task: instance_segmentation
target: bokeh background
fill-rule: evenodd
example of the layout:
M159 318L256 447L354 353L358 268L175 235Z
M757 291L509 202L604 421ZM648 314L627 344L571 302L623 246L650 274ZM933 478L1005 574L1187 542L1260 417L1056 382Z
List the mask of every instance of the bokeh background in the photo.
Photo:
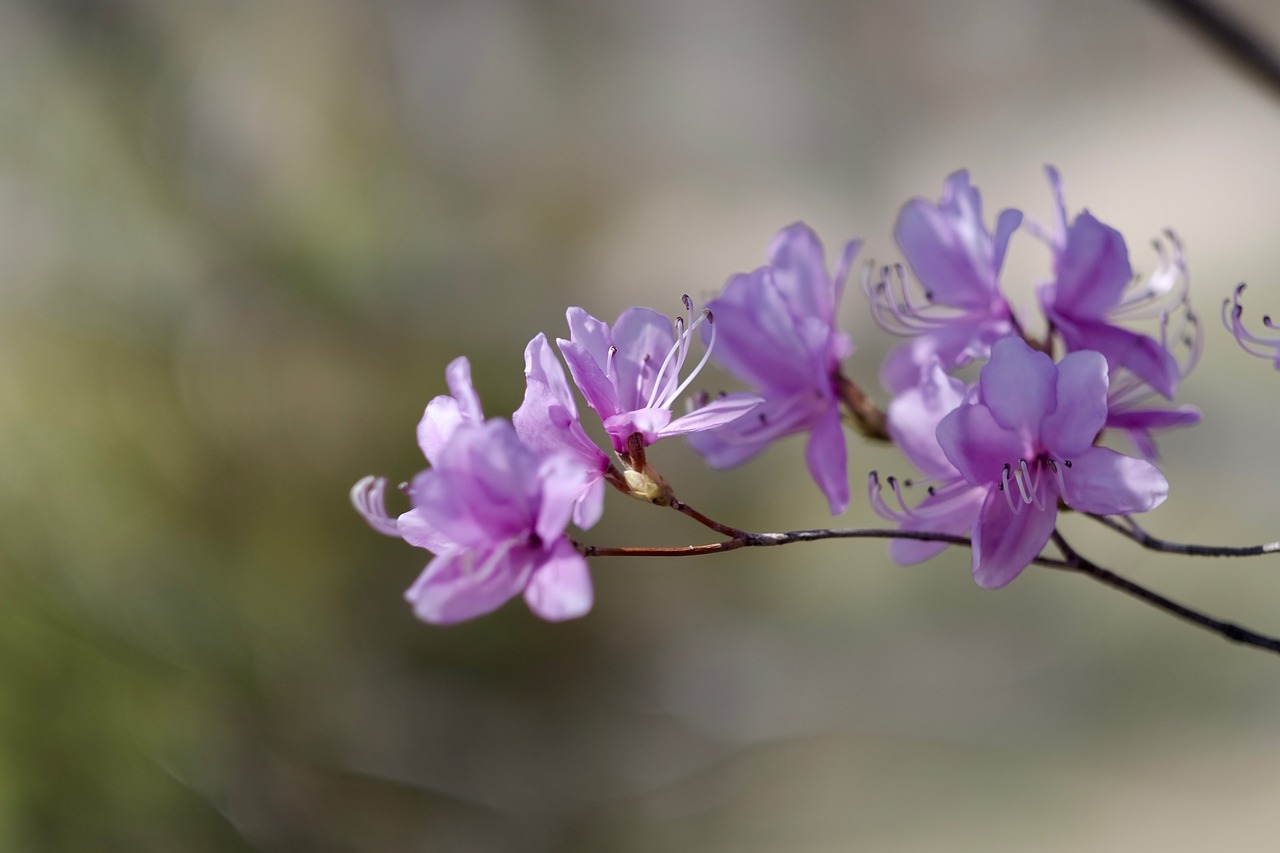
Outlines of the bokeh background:
M3 0L0 20L0 850L712 851L1274 849L1280 834L1280 669L1275 658L1183 625L1080 577L1035 569L998 594L976 589L960 551L907 570L886 563L882 542L828 543L686 561L596 560L596 610L572 624L542 624L519 604L449 630L418 624L401 598L426 555L368 530L346 502L349 485L369 472L406 480L421 466L413 427L453 356L469 354L489 414L510 413L523 392L521 349L536 332L562 335L567 304L610 318L632 303L676 313L681 292L709 298L732 272L756 267L776 229L803 218L833 247L857 235L878 262L898 260L890 231L899 206L914 195L936 198L947 173L968 166L992 213L1010 205L1044 221L1051 211L1043 164L1061 168L1072 209L1086 207L1127 234L1137 267L1154 266L1148 239L1173 226L1185 241L1209 348L1180 398L1204 408L1204 425L1164 440L1172 497L1147 526L1181 541L1245 544L1277 538L1276 371L1238 351L1215 319L1222 299L1244 279L1254 317L1280 306L1280 103L1156 7L1136 0L903 0L899 2L363 0L177 3L160 0ZM763 531L831 524L794 440L743 469L712 475L679 444L654 453L683 499L724 520ZM1280 567L1269 561L1209 562L1149 554L1069 518L1064 527L1096 560L1214 614L1280 632ZM688 519L610 495L606 519L584 538L601 545L708 541ZM847 371L871 389L886 346L853 290L842 315L860 346ZM1006 278L1024 304L1046 269L1042 247L1019 241ZM855 492L869 469L910 473L896 454L850 438ZM1262 35L1280 43L1280 8L1267 0L1231 0ZM862 499L839 524L876 524Z

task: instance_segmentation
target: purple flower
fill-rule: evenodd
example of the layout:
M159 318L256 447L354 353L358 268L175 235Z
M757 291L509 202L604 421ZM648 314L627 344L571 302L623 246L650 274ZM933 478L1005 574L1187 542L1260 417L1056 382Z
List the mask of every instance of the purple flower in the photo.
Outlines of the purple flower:
M936 205L922 199L911 200L901 209L895 229L895 239L924 290L923 305L912 296L900 266L892 276L887 268L876 285L867 277L863 282L876 321L891 334L913 338L889 353L881 369L881 384L894 393L913 387L929 358L936 356L946 371L988 354L992 342L1016 330L1016 323L1009 305L999 288L999 278L1010 237L1023 221L1021 212L1009 208L998 215L994 235L983 224L980 194L969 182L968 172L961 169L947 178L940 202Z
M1084 210L1068 226L1060 176L1053 167L1045 167L1055 196L1056 216L1053 233L1040 232L1052 248L1054 280L1038 289L1039 300L1053 328L1060 333L1069 351L1092 350L1103 353L1112 372L1120 368L1127 369L1167 398L1173 397L1181 376L1177 362L1160 342L1117 325L1120 320L1156 317L1171 305L1185 301L1187 285L1178 244L1177 264L1162 263L1158 272L1141 285L1135 281L1123 235Z
M892 440L924 475L929 484L927 497L914 507L909 507L903 495L903 483L892 476L886 479L897 499L898 508L891 507L882 496L878 477L874 472L869 479L869 496L873 509L882 517L898 523L903 530L936 532L963 535L971 530L985 497L985 490L966 481L944 453L936 437L937 427L941 420L966 401L968 391L963 383L948 376L935 355L923 368L917 385L896 395L888 408L887 425ZM908 565L928 559L947 547L947 543L896 539L889 544L890 556L898 563Z
M522 444L510 422L495 419L479 425L462 423L436 451L432 467L416 476L411 493L419 524L432 532L434 558L405 595L420 620L440 624L459 622L492 611L521 592L533 613L554 622L583 615L592 607L593 591L585 560L564 533L587 473L569 454L558 453L543 458Z
M558 360L552 352L545 336L540 333L525 348L526 391L523 403L511 417L517 433L524 444L539 453L567 452L577 459L588 473L583 492L575 503L573 522L582 529L590 528L600 518L603 508L605 476L612 467L609 458L586 435L581 425L571 389Z
M751 273L732 276L721 295L707 306L715 314L718 339L714 359L740 379L758 388L764 403L750 415L713 430L690 436L689 444L715 468L731 467L756 455L773 440L795 433L809 432L806 456L809 470L827 498L833 515L845 511L849 502L845 448L837 381L840 361L854 351L850 338L837 327L837 307L860 242L847 243L834 278L829 275L822 243L807 225L796 223L778 233L768 251L769 264Z
M419 618L432 623L454 623L491 611L521 591L534 613L551 621L573 618L590 610L593 592L584 560L563 532L573 512L591 493L593 470L585 465L582 456L555 447L537 448L523 445L511 424L498 420L485 421L466 358L457 358L445 370L451 394L431 399L417 428L418 443L431 467L417 476L408 492L414 506L393 520L384 507L385 478L365 477L352 490L352 503L375 530L404 539L437 555L406 594ZM598 511L582 510L584 528L598 518Z
M955 409L938 423L937 440L944 454L966 482L986 492L972 531L974 578L981 587L998 588L1010 582L1039 554L1055 528L1058 500L1079 511L1101 514L1125 514L1153 509L1167 497L1167 481L1154 465L1092 444L1107 420L1108 369L1103 355L1088 350L1067 355L1056 367L1047 355L1032 350L1021 338L1012 336L994 343L990 362L980 370L979 400Z
M612 328L576 306L567 310L571 339L557 341L574 380L589 404L600 416L616 452L625 457L634 456L636 435L641 449L662 437L697 432L728 423L756 407L761 399L749 394L732 394L682 417L673 419L671 406L705 364L717 338L711 315L705 311L694 321L691 301L685 296L685 304L690 313L690 322L678 317L674 323L650 308L630 308L623 311ZM712 325L711 340L701 361L682 383L680 377L696 328L705 322Z
M1278 334L1270 338L1257 335L1249 331L1242 323L1243 307L1239 300L1245 289L1245 284L1238 285L1230 301L1224 301L1223 310L1223 323L1233 335L1242 349L1248 354L1272 360L1276 369L1280 371L1280 325L1275 324L1269 315L1263 315L1262 325L1267 329Z

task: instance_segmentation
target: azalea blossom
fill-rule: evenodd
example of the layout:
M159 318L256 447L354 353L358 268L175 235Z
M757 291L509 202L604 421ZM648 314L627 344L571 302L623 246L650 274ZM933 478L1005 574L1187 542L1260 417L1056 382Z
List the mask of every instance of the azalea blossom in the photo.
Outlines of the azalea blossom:
M1040 553L1056 526L1058 500L1079 511L1101 514L1125 514L1147 511L1159 505L1167 495L1167 481L1153 464L1092 444L1107 420L1108 373L1105 357L1091 350L1068 354L1057 366L1046 354L1033 350L1020 337L1012 336L994 343L990 360L980 372L977 400L954 409L938 423L937 440L944 454L965 481L986 493L972 529L973 573L978 585L994 589L1009 583Z
M663 437L701 432L733 421L760 405L760 397L742 393L727 395L676 419L671 407L705 365L717 342L716 324L710 310L694 315L692 300L682 297L690 318L671 321L652 309L635 307L624 310L612 327L577 307L567 310L571 339L557 341L574 381L591 408L597 412L623 465L622 478L630 495L661 505L669 505L674 497L664 478L646 461L645 448ZM682 381L680 377L696 330L705 323L712 328L703 357Z
M1276 369L1280 371L1280 325L1276 324L1269 315L1263 315L1262 326L1276 334L1271 337L1265 337L1249 331L1243 323L1243 306L1239 301L1245 289L1245 283L1237 286L1230 300L1224 301L1223 310L1223 323L1233 335L1242 349L1250 355L1271 359Z
M1009 240L1022 222L1022 212L1008 208L997 216L994 233L988 231L982 217L981 197L964 169L948 176L939 203L914 198L901 209L894 231L895 238L924 293L923 298L913 296L902 267L886 268L877 282L869 274L862 280L876 321L891 334L912 338L892 351L881 366L881 383L893 394L913 386L929 359L936 356L946 371L987 355L992 342L1018 329L1012 311L998 284Z
M405 595L419 619L433 623L453 623L488 613L520 593L534 614L555 622L588 613L594 596L585 560L564 533L587 473L567 452L542 457L521 443L511 423L497 419L478 425L459 425L436 453L432 467L416 476L410 492L419 526L430 531L435 556Z
M780 231L768 249L769 264L750 273L732 276L721 295L707 305L716 318L717 343L713 358L737 377L758 389L763 402L751 414L709 431L689 436L689 445L713 467L722 468L744 463L780 437L803 432L810 434L805 455L809 471L827 498L833 515L843 512L849 504L845 441L841 420L838 374L841 360L853 353L853 342L837 325L837 307L860 243L854 240L845 245L834 278L828 272L823 247L817 235L805 224L796 223ZM696 410L705 412L714 402Z
M1060 334L1069 351L1092 350L1103 353L1111 370L1126 368L1167 398L1173 397L1181 377L1178 364L1165 346L1151 337L1118 326L1121 321L1156 318L1185 301L1188 286L1178 241L1170 234L1178 262L1171 264L1164 257L1156 273L1146 280L1135 279L1123 235L1084 210L1068 225L1061 180L1057 170L1046 167L1055 200L1055 220L1052 232L1035 229L1049 244L1053 254L1053 280L1037 289L1040 302L1054 330Z

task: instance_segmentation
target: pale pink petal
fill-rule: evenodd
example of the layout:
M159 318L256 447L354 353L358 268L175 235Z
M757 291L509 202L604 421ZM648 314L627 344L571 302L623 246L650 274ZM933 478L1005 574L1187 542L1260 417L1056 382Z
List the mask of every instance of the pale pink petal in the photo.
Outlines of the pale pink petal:
M417 427L417 440L426 459L434 465L439 456L440 451L447 443L459 426L465 422L457 401L453 396L441 395L434 398L429 402Z
M996 589L1008 584L1039 555L1053 532L1057 516L1056 501L1050 501L1045 509L1039 509L1033 504L1014 503L1021 509L1015 513L1010 507L1006 494L992 487L988 492L973 530L973 576L978 585L987 589Z
M939 422L936 433L937 440L945 456L967 481L974 484L993 484L1000 481L1004 465L1017 463L1020 458L1033 455L1024 440L1018 433L1005 429L996 422L986 406L967 404L955 409Z
M491 612L521 592L526 586L541 551L528 547L504 545L485 552L470 551L440 555L431 561L415 583L406 593L406 600L412 604L415 615L423 621L434 624L453 624Z
M1063 470L1066 487L1063 497L1068 506L1080 511L1101 514L1124 514L1149 511L1162 503L1168 495L1168 481L1151 462L1123 455L1108 448L1092 447L1070 460L1072 467Z
M983 401L998 424L1008 430L1036 429L1047 413L1056 409L1056 368L1051 358L1043 352L1034 351L1021 337L1009 336L996 341L992 346L990 361L981 370L979 382Z
M1107 420L1108 369L1105 358L1097 352L1083 351L1069 354L1058 364L1056 389L1057 407L1044 418L1039 435L1046 448L1058 457L1071 457L1091 446Z
M567 540L561 540L535 569L524 591L525 601L534 614L549 621L562 621L583 616L591 609L593 602L593 587L586 561Z
M1133 276L1124 239L1117 230L1102 223L1086 211L1079 215L1068 230L1066 243L1056 262L1056 276L1053 292L1053 305L1056 310L1079 319L1101 319L1117 305L1125 288L1132 280Z
M707 430L735 421L758 407L762 401L761 396L745 393L736 393L720 397L656 430L659 436L668 436L686 434Z
M810 436L806 446L806 461L810 472L820 489L828 499L830 511L834 515L842 514L848 507L850 498L847 469L847 454L840 413L838 407L830 407L823 416L812 422Z

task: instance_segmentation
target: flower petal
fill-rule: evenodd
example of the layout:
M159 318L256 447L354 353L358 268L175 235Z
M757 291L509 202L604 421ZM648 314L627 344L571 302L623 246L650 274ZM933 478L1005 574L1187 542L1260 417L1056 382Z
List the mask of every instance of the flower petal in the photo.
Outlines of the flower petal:
M928 531L958 535L970 534L988 490L982 487L972 487L959 492L940 489L920 502L912 511L912 516L901 526L901 530ZM948 547L950 543L906 539L893 539L889 546L890 557L900 565L911 565L928 560Z
M796 319L810 317L817 318L829 328L833 320L835 307L832 288L826 265L824 248L818 236L805 223L796 223L778 232L768 252L769 265L773 268L773 283L791 308L791 316Z
M810 436L806 446L806 461L810 472L818 486L828 500L832 515L840 515L848 508L850 497L847 469L847 453L840 413L838 407L830 407L822 417L812 423Z
M734 393L716 399L704 406L700 407L660 428L656 431L659 436L666 436L686 434L708 430L733 422L755 409L761 404L762 398L758 395L746 393Z
M977 190L970 185L967 171L961 170L947 177L942 198L936 206L922 199L911 200L901 210L894 231L894 237L915 274L934 302L952 307L986 309L998 297L992 240L981 219L981 201Z
M965 396L965 387L963 383L948 376L935 356L922 370L917 385L896 395L888 407L887 422L891 439L917 468L930 477L938 478L953 475L955 470L938 444L937 427L942 418L961 405Z
M567 540L560 540L534 571L524 591L524 598L531 611L540 617L549 621L562 621L583 616L591 609L593 602L593 587L586 561Z
M973 531L973 576L978 585L987 589L996 589L1008 584L1039 555L1053 532L1057 517L1056 501L1052 501L1042 510L1033 505L1023 504L1020 512L1013 512L1004 493L992 487L986 496Z
M457 400L453 396L439 395L429 402L417 427L416 434L419 445L425 457L432 465L436 464L441 448L447 443L459 426L465 422Z
M464 422L478 424L483 422L484 417L479 397L472 382L469 360L464 356L454 359L446 368L446 380L452 395L458 402L459 410Z
M434 624L452 624L491 612L521 592L526 586L540 552L527 546L513 546L508 542L484 552L468 551L440 555L433 559L404 596L412 604L415 615L423 621Z
M1066 504L1076 510L1098 514L1125 514L1149 511L1163 502L1168 495L1168 482L1156 466L1147 461L1126 456L1108 448L1092 447L1071 460L1072 467L1063 471L1066 486L1063 498Z
M749 274L732 276L721 295L706 306L713 312L716 334L712 358L738 378L765 391L788 393L810 388L814 356L807 348L795 325L790 307L774 283L771 271L766 267Z
M979 381L983 403L990 409L995 421L1008 430L1030 430L1034 436L1045 416L1056 408L1056 369L1050 357L1044 353L1035 351L1020 337L1010 336L996 341L992 346L990 361L981 369Z
M1041 426L1040 437L1044 446L1058 457L1072 457L1090 447L1107 420L1108 369L1105 358L1097 352L1083 351L1069 354L1057 365L1056 408L1046 416Z
M1005 429L997 423L985 405L969 404L957 407L939 422L936 433L938 442L947 459L967 481L975 485L994 484L1001 479L1004 465L1029 455L1026 441L1016 432Z
M1052 290L1053 306L1057 311L1081 319L1100 319L1119 303L1124 289L1134 277L1123 236L1115 229L1102 223L1085 210L1077 217L1068 230L1065 245L1055 261L1055 282Z
M1078 321L1050 309L1048 316L1061 333L1070 351L1095 350L1104 355L1112 372L1125 367L1168 399L1172 398L1181 379L1181 371L1174 356L1153 338L1102 322L1090 321Z

